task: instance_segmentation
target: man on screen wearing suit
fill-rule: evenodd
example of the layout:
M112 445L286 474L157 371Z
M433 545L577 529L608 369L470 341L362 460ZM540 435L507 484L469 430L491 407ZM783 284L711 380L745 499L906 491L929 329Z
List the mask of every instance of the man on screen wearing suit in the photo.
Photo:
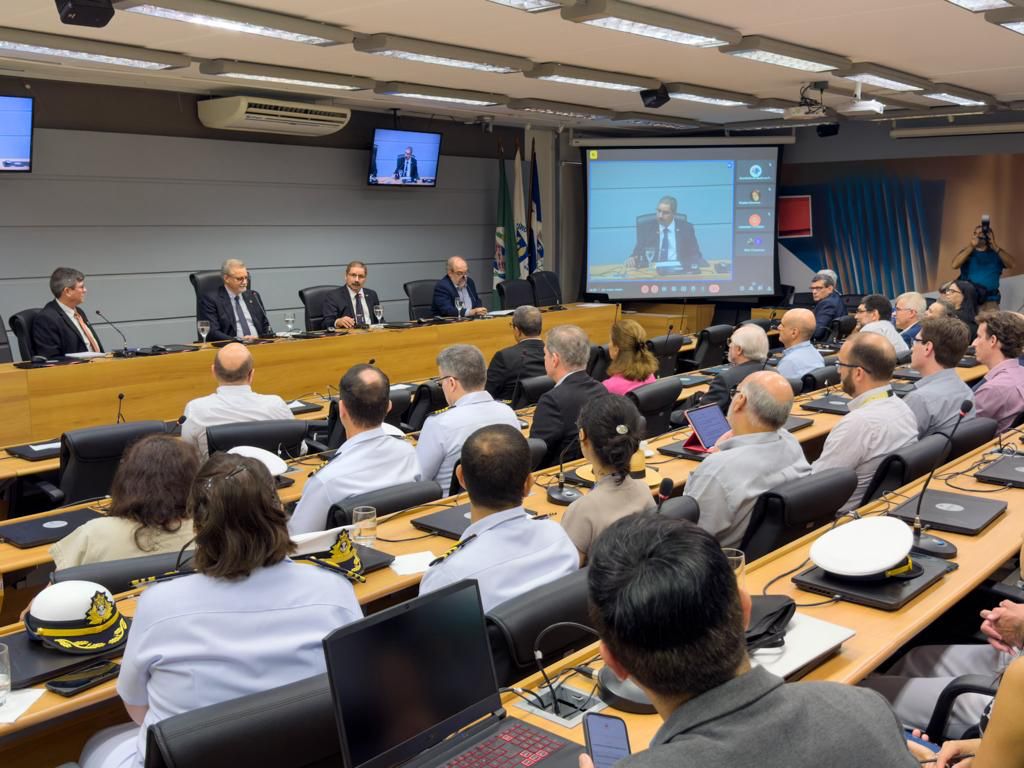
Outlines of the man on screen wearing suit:
M79 270L59 266L52 274L50 280L50 289L55 298L41 309L32 324L32 344L35 355L53 358L70 353L89 352L104 352L103 348L88 322L85 313L79 306L84 302L87 291L84 284L85 277Z
M474 282L469 276L469 268L465 260L459 256L452 256L447 261L447 275L435 284L432 302L432 314L443 317L476 316L486 315L487 311L477 293ZM456 305L456 299L461 299L463 308L459 310Z
M380 304L376 291L364 287L368 272L368 269L364 262L356 260L349 263L346 268L346 285L328 294L323 305L323 328L327 330L333 328L350 328L372 324L375 318L374 308Z
M515 385L518 380L545 375L544 356L544 343L540 336L542 328L542 313L535 306L523 305L515 309L512 318L512 328L517 344L497 351L492 358L487 373L486 391L498 400L512 400Z
M654 218L643 217L636 222L636 243L633 252L626 262L626 267L637 268L645 268L659 262L679 262L683 269L692 272L697 272L708 266L708 262L702 256L693 225L686 220L686 216L677 214L677 199L671 196L664 196L659 200ZM649 254L653 254L653 261L649 258Z
M209 341L223 341L239 339L253 339L262 336L271 336L273 332L258 293L247 290L249 278L245 263L237 259L227 259L222 266L223 285L201 298L198 320L210 321Z
M414 181L418 181L419 177L417 165L417 160L414 155L411 147L407 147L404 154L398 156L394 173L394 179L404 178L408 178Z

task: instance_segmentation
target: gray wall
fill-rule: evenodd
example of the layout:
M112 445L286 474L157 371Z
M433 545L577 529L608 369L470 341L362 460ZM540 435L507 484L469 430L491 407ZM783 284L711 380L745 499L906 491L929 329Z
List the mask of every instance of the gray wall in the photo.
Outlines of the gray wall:
M368 188L364 181L367 168L366 151L143 135L40 129L36 131L33 174L0 178L0 312L7 330L11 313L49 301L48 276L57 265L75 266L87 275L86 311L99 309L124 330L132 346L189 341L195 338L195 298L186 275L192 271L217 268L228 257L245 259L275 328L283 330L283 313L294 310L301 328L303 311L296 291L305 286L343 283L343 265L356 257L369 263L368 286L379 292L387 319L408 319L403 282L442 276L446 257L459 253L469 261L473 278L486 303L490 301L497 172L494 160L443 156L437 189ZM107 350L121 345L110 327L96 326Z

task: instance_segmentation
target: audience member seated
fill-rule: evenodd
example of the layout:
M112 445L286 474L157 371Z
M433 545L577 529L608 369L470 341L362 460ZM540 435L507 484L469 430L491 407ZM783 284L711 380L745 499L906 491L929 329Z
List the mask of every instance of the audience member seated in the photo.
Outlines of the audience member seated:
M815 303L814 312L815 327L812 338L817 341L823 340L829 335L831 324L834 320L847 314L845 304L836 290L836 280L831 271L824 271L818 273L812 278L809 289Z
M846 512L858 507L877 467L886 456L918 440L918 423L913 411L891 389L892 374L896 366L896 356L891 344L879 334L857 333L844 343L838 355L842 390L851 397L849 411L828 434L820 456L812 465L812 473L839 467L853 468L857 475L857 486L849 501L840 510Z
M544 341L540 338L542 327L542 313L538 308L528 305L521 305L514 310L512 317L512 332L517 344L502 349L495 353L488 366L485 389L495 399L508 401L512 399L516 382L520 380L545 375L544 360Z
M858 324L858 331L866 333L876 333L887 339L893 347L897 356L909 351L909 347L890 320L892 312L892 308L889 300L880 294L870 294L862 299L855 314Z
M699 526L717 538L722 546L738 547L743 539L757 497L774 487L811 474L800 443L784 427L793 404L793 391L786 379L772 371L750 373L739 385L729 407L727 418L731 429L717 443L715 452L706 457L690 474L683 492L696 500L700 509Z
M214 378L218 385L216 393L189 401L184 410L185 421L182 425L182 438L196 445L202 459L207 457L206 429L210 426L253 421L290 419L295 417L287 405L279 396L258 394L251 391L254 377L254 361L248 349L240 343L229 343L218 351L211 369Z
M959 319L956 311L948 301L940 298L929 305L925 313L925 317L953 317Z
M86 297L85 276L76 269L59 267L51 275L49 285L54 298L42 308L33 321L31 337L34 354L52 359L70 353L93 352L104 352L103 347L88 321L86 313L80 308Z
M368 268L364 262L356 260L347 264L345 276L345 286L330 292L325 298L322 311L324 329L344 329L373 324L376 320L374 308L380 305L377 293L371 289L364 288L368 273Z
M452 256L447 261L447 275L436 283L432 302L432 311L435 316L448 317L465 317L486 315L487 311L477 293L473 279L469 275L469 268L467 262L459 256ZM456 303L461 300L461 310Z
M425 594L465 579L474 579L478 582L484 612L510 599L579 569L579 554L558 522L532 519L523 508L523 498L532 491L529 444L518 429L501 423L481 428L469 435L462 446L461 461L456 470L459 483L468 490L471 523L461 536L459 543L444 556L433 561L421 581L419 594Z
M910 408L917 419L919 438L941 431L948 435L958 419L961 405L966 400L974 401L973 390L957 375L956 366L966 351L970 341L967 328L960 320L952 317L940 318L925 318L919 325L919 331L913 341L911 367L923 375L915 387L903 400ZM975 414L972 410L965 418L973 418Z
M991 418L997 420L997 431L1002 432L1009 428L1017 415L1024 411L1024 370L1018 361L1024 349L1024 318L1015 313L1002 311L984 313L978 317L977 337L972 344L978 361L989 369L982 381L975 389L976 412L978 416Z
M940 289L939 293L940 297L951 305L956 316L967 325L972 338L977 334L977 328L975 318L978 313L978 305L976 297L976 289L972 283L962 280L956 280L945 283Z
M436 480L446 494L450 486L453 470L467 437L480 427L496 424L505 424L519 429L519 419L507 404L497 401L485 391L486 369L482 353L474 345L451 345L442 350L437 357L440 384L449 407L428 417L421 431L416 447L416 454L423 478Z
M308 479L288 526L289 532L295 534L325 530L330 507L352 496L422 479L414 447L402 437L396 437L383 430L383 422L391 407L389 379L382 371L368 364L360 364L349 369L340 381L338 410L340 420L345 430L346 439L329 463Z
M612 325L608 350L611 362L607 368L608 378L601 382L610 394L623 395L638 387L655 381L655 374L658 369L658 361L646 345L646 331L636 320L624 319L616 322Z
M207 341L222 341L236 339L252 339L262 336L271 336L273 332L258 294L248 290L248 271L244 262L237 259L227 259L221 269L223 284L213 292L200 297L200 307L198 320L207 320L211 324Z
M50 553L58 570L79 565L177 551L193 539L193 525L186 508L188 492L199 466L197 453L192 445L169 435L150 435L131 445L124 454L112 482L110 507L106 515L89 521L50 547Z
M529 437L543 440L548 449L540 466L546 467L558 464L560 459L568 461L580 458L581 452L578 443L577 419L583 404L588 400L607 393L603 386L588 375L585 370L589 358L590 344L586 333L579 326L566 324L554 328L547 333L544 351L545 372L556 382L554 387L542 395L536 407Z
M927 301L922 294L915 292L906 292L897 297L892 312L892 320L907 346L911 347L918 332L920 324L924 317L927 309Z
M327 672L321 642L329 632L363 617L351 585L341 573L288 559L294 547L287 534L287 519L270 475L261 462L231 454L217 454L203 465L191 487L187 509L194 522L196 551L192 562L197 572L148 587L138 600L116 687L134 723L100 731L85 747L80 761L83 768L125 768L143 765L148 727L168 717L245 695L263 691Z
M715 376L709 384L706 392L699 399L698 405L706 405L712 403L719 405L723 412L727 413L734 388L752 373L764 370L769 348L769 341L765 330L759 326L750 324L738 327L732 334L728 346L728 361L732 367Z
M596 482L592 491L569 505L563 516L561 524L580 553L580 564L585 563L587 554L593 542L606 527L619 518L636 513L655 510L656 506L650 489L647 484L630 476L629 472L631 457L637 452L642 436L640 413L630 399L609 394L587 401L581 409L579 417L579 438L583 456L592 465Z
M814 333L815 321L813 313L809 310L801 308L788 310L783 316L778 327L779 340L785 349L777 367L778 373L786 378L799 379L805 374L824 365L823 357L812 345L810 340Z
M588 577L591 617L601 638L600 651L604 662L621 679L630 679L646 694L663 722L648 746L617 762L619 768L750 766L798 768L862 768L866 766L913 768L919 765L907 750L899 724L888 705L875 693L852 686L828 682L786 682L758 666L753 666L746 652L745 631L751 611L751 597L740 588L717 540L691 523L652 515L635 515L617 521L600 536L592 549ZM580 768L594 768L587 755L580 757Z

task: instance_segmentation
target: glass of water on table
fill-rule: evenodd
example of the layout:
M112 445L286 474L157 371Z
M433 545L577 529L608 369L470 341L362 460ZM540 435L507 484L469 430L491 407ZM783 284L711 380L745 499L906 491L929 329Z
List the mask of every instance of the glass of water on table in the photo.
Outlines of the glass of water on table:
M353 531L353 539L354 543L368 547L372 547L376 543L377 531L377 512L375 507L369 506L358 506L353 509L352 515Z

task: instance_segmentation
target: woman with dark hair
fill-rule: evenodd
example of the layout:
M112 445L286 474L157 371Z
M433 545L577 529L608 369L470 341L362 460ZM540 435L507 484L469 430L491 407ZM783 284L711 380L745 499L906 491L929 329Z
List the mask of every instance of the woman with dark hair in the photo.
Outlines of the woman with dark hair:
M640 413L630 399L616 395L605 395L588 401L581 410L578 418L579 438L583 457L592 464L596 485L588 494L569 505L562 519L562 525L580 553L581 565L585 562L590 546L600 533L614 521L631 514L652 510L656 507L651 491L646 484L629 475L630 460L637 451L642 437Z
M51 546L50 553L58 569L92 563L177 551L193 539L193 525L186 506L189 489L199 467L198 456L193 446L171 435L150 435L131 445L123 456L112 482L110 508L106 516L92 520Z
M197 572L150 586L139 598L116 687L135 725L117 726L95 735L86 746L80 762L84 768L126 768L143 766L148 726L174 715L326 673L322 640L329 632L363 617L350 582L339 572L290 560L288 556L294 548L287 531L287 517L267 469L258 460L218 452L204 464L192 484L187 506L194 523L196 551L192 562Z
M977 324L974 319L978 313L977 293L974 285L966 280L951 280L943 285L939 291L940 298L946 301L953 307L956 317L963 321L968 327L970 340L974 340L977 334Z
M602 382L611 394L622 395L640 386L654 381L658 365L657 359L647 347L646 331L637 321L626 319L613 323L608 349L611 362L607 369L609 377Z

